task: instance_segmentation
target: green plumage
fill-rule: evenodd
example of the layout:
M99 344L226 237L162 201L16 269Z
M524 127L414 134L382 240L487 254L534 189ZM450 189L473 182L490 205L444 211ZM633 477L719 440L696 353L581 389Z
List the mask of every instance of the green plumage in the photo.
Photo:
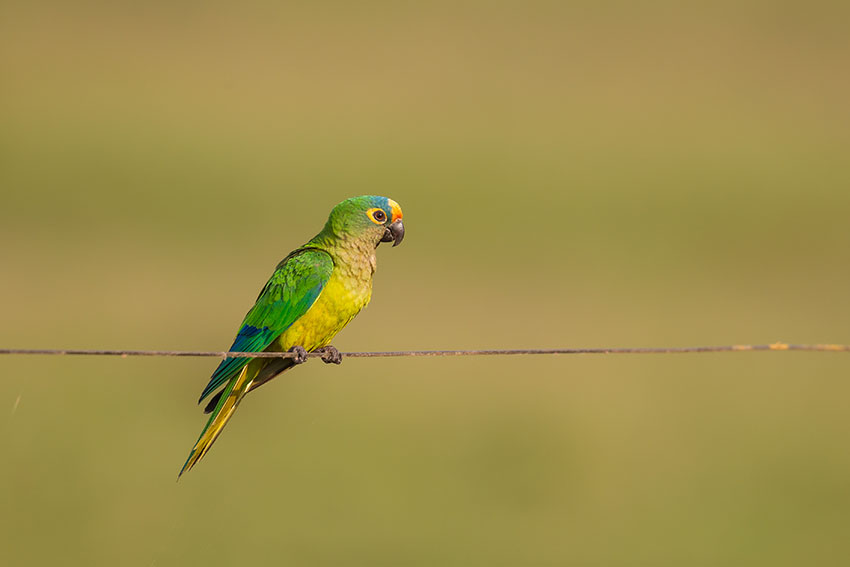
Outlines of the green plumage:
M312 248L302 248L292 253L280 263L268 282L260 293L254 306L247 314L231 348L233 352L265 351L276 338L311 307L329 279L333 269L333 258L325 251ZM200 397L199 402L236 375L252 359L244 358L233 358L223 362L215 372Z
M230 350L236 352L285 351L299 346L309 352L327 346L333 338L370 300L375 263L375 250L380 242L393 241L398 244L403 237L402 213L397 203L384 197L362 196L346 200L335 207L322 231L302 247L294 251L281 261L244 319ZM207 407L211 415L180 473L187 471L204 456L218 436L245 394L296 364L293 359L257 358L231 358L222 362L212 375L200 398L199 403L219 389Z

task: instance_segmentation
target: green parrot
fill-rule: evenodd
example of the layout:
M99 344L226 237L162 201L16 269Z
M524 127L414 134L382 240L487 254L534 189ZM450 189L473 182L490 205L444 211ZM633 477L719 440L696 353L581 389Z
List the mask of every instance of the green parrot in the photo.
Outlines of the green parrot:
M199 403L218 390L204 410L211 415L178 476L191 469L208 451L245 395L290 368L306 361L308 352L321 352L323 362L339 364L342 356L329 342L370 302L373 276L376 268L376 248L382 242L401 243L404 233L401 207L394 201L382 196L360 196L345 200L334 207L322 231L303 246L292 252L281 261L245 318L230 349L234 352L294 352L294 358L229 358L220 363L200 397Z

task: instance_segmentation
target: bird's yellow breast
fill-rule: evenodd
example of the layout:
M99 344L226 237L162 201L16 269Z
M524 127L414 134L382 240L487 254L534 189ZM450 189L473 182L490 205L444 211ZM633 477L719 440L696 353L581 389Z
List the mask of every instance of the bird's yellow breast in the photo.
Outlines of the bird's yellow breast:
M344 277L341 270L335 269L321 293L312 306L279 337L276 346L285 351L297 345L309 351L328 345L336 334L341 330L368 304L371 297L372 285L371 272L368 278L358 278Z

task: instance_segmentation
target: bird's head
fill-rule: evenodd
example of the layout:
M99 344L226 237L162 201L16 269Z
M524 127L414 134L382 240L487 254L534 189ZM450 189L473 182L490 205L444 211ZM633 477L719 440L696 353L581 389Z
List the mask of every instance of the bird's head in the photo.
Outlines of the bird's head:
M393 246L400 244L404 237L404 226L402 222L402 212L399 204L389 198L378 196L358 196L346 200L335 206L331 213L328 224L336 235L345 238L353 238L359 241L372 244L376 247L382 242L394 242Z

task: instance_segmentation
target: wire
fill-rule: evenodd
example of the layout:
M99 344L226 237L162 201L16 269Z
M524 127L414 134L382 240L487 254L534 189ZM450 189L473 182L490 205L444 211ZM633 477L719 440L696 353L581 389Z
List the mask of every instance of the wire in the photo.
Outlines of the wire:
M434 357L529 355L629 354L671 354L772 351L846 352L850 352L850 345L840 344L788 344L779 342L771 344L675 347L577 348L525 349L437 350L354 352L340 353L346 358ZM164 357L188 357L235 358L293 358L298 355L293 352L248 352L202 351L142 350L51 349L0 349L0 355L60 355L77 356ZM310 352L307 357L322 357L322 352Z

